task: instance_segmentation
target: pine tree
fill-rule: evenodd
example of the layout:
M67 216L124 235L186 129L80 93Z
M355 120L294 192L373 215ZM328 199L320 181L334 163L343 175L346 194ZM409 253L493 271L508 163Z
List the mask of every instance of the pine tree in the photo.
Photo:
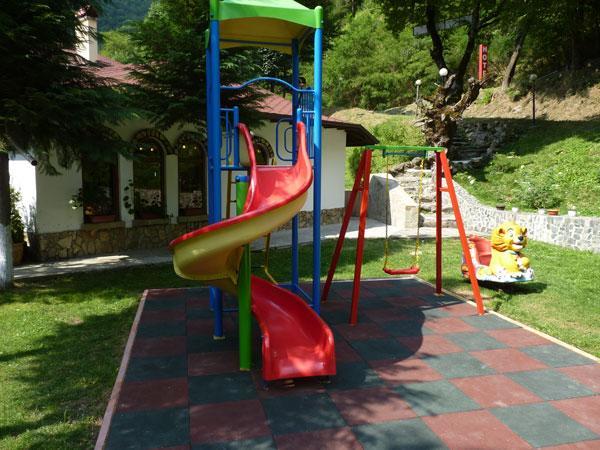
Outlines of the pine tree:
M38 161L40 169L55 175L61 167L67 167L79 161L83 155L92 159L114 158L114 152L127 152L126 145L109 127L128 116L128 110L124 97L110 80L102 79L95 75L95 67L76 55L78 40L84 30L79 15L86 8L100 8L102 1L78 0L4 0L0 12L0 59L2 63L0 74L0 288L11 286L12 278L11 243L9 220L9 178L8 165L9 153L20 153Z

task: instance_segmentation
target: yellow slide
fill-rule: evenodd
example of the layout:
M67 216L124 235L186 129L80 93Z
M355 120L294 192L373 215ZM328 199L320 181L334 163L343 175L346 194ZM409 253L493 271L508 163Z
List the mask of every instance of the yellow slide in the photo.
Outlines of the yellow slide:
M298 160L293 166L257 166L251 135L247 127L243 123L238 126L247 145L250 163L250 184L245 205L241 215L213 224L183 235L170 243L170 248L173 253L173 261L175 272L183 278L201 281L235 294L239 267L244 245L261 237L292 219L302 207L306 201L308 190L312 182L312 169L306 148L306 136L304 123L299 122L297 126L298 144Z

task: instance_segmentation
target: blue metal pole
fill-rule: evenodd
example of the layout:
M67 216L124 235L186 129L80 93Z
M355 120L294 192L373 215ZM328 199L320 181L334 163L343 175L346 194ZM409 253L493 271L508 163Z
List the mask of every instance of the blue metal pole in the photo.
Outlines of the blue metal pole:
M210 182L209 193L212 200L212 207L209 211L209 223L215 223L221 221L221 148L220 91L220 66L219 43L219 21L212 17L210 23L209 62L207 69L209 97L207 117L210 121L210 126L208 131L209 163ZM224 339L223 326L223 298L222 293L219 289L211 288L210 293L211 302L214 312L214 339Z
M314 197L313 204L313 269L312 306L316 313L320 314L320 274L321 256L320 233L321 207L321 168L322 134L321 130L322 120L322 48L323 32L322 28L315 29L314 44L314 127L313 131L314 153L313 165L314 169L313 193Z
M299 240L298 236L299 230L299 218L296 214L292 220L292 275L291 279L292 289L299 288ZM301 119L298 115L299 103L299 93L292 91L292 160L295 164L297 157L297 147L296 124ZM292 40L292 84L294 88L299 88L299 50L298 39Z

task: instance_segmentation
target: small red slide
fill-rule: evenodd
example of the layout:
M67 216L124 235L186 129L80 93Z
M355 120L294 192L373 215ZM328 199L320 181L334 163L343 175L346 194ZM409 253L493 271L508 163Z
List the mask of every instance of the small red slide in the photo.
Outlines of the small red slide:
M251 281L252 291L252 309L262 331L263 378L267 381L292 378L334 375L336 372L333 335L331 330L323 320L298 296L263 279L253 276Z

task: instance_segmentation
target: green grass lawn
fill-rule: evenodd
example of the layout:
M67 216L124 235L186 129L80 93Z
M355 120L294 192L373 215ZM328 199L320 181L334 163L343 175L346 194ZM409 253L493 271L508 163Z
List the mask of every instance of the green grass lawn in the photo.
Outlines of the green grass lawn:
M91 449L99 428L141 292L147 288L180 287L192 284L177 278L169 265L78 274L22 283L12 290L1 294L0 305L0 449ZM490 307L596 355L600 357L600 308L597 303L598 289L597 275L600 271L600 256L532 242L527 252L536 270L537 280L530 284L517 286L505 291L484 289L483 293ZM445 287L467 295L470 287L459 275L459 242L448 240L444 244ZM363 272L364 277L382 277L382 241L367 241ZM281 281L290 276L289 250L275 250L272 257L273 274ZM349 241L340 263L337 279L352 278L355 241ZM423 246L422 279L434 280L434 242L426 241ZM393 241L394 261L403 265L407 263L413 241ZM302 278L310 276L310 247L302 247ZM326 272L335 242L324 242L322 274Z
M535 128L530 129L515 142L508 145L496 152L492 161L483 168L457 174L456 181L483 202L493 206L498 203L519 207L526 210L534 210L538 208L560 208L562 213L566 213L567 208L573 204L581 215L600 215L600 132L600 121L560 122L539 120Z

